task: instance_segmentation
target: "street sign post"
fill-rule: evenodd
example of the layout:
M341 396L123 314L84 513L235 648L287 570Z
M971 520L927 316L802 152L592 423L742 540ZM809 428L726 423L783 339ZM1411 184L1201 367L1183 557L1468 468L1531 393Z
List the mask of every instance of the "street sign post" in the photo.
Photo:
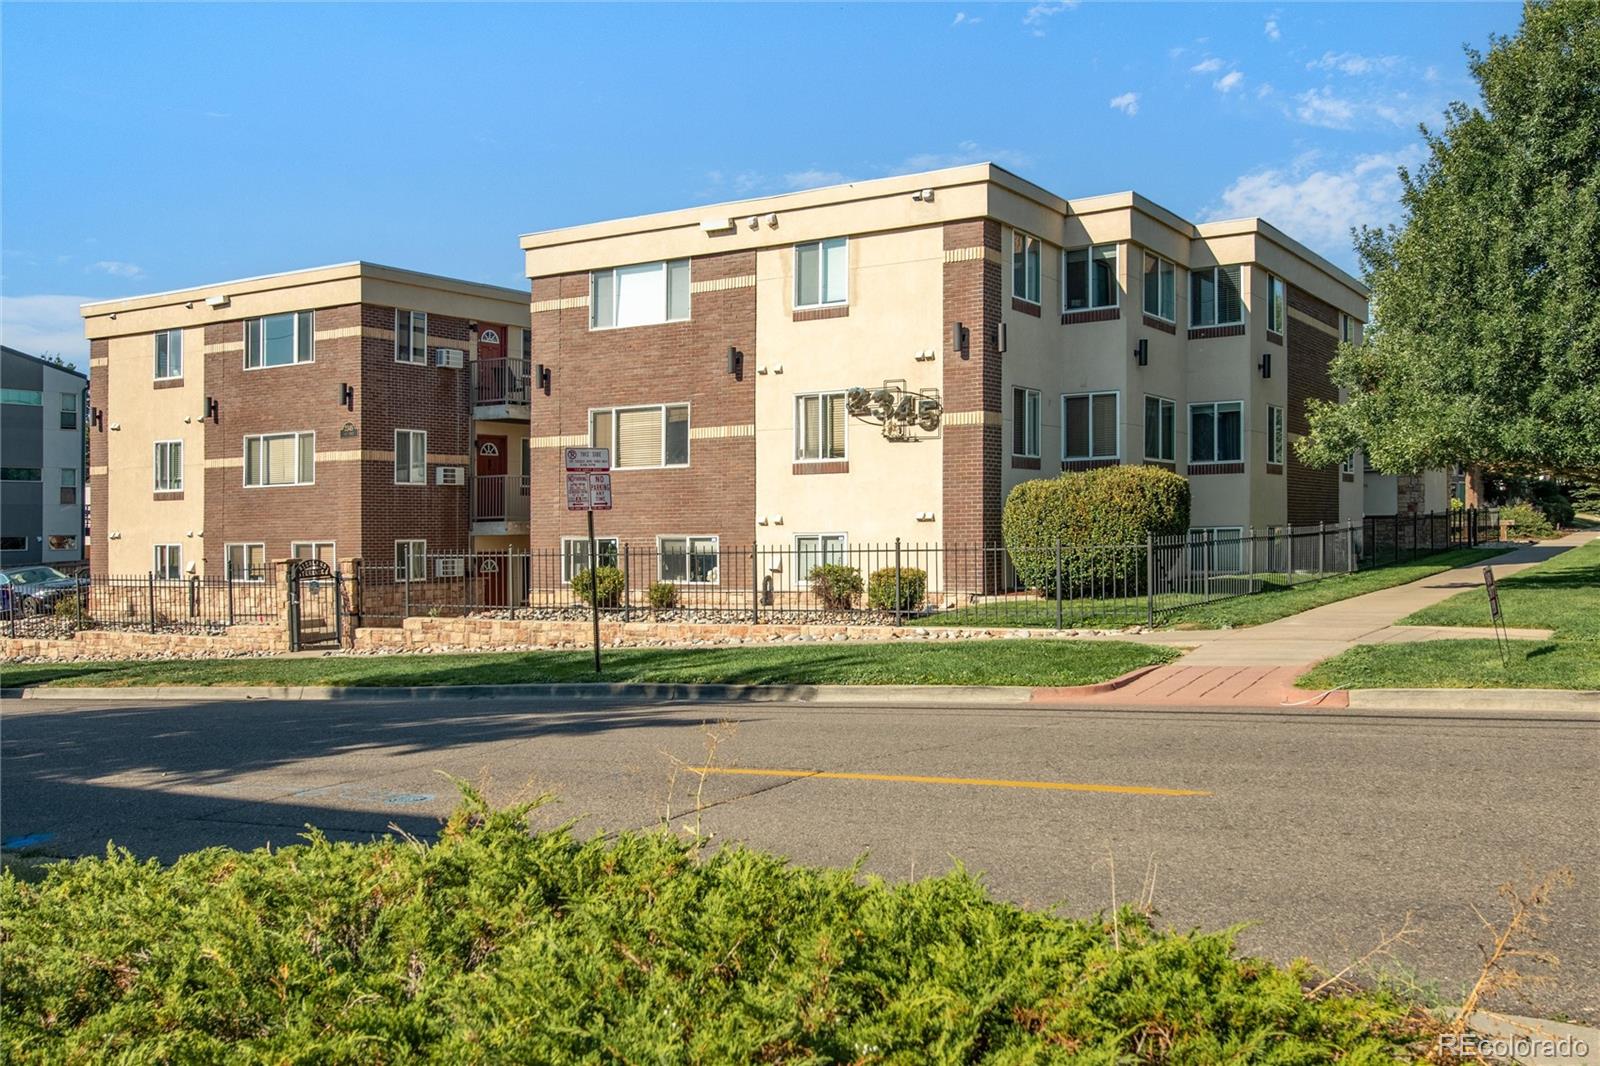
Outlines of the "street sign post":
M593 641L593 658L595 674L601 673L599 614L599 597L598 553L593 511L612 509L609 448L564 448L567 506L568 511L586 511L589 555L589 576Z

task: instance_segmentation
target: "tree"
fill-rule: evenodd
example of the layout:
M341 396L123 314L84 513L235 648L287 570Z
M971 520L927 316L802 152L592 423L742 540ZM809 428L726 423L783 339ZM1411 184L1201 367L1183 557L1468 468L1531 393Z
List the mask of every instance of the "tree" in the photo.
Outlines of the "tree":
M1316 465L1329 465L1359 447L1379 470L1404 474L1457 462L1514 474L1551 474L1600 483L1600 4L1593 0L1527 2L1517 35L1494 38L1487 56L1468 48L1469 67L1481 90L1482 107L1451 104L1442 133L1421 129L1430 155L1414 176L1401 169L1403 225L1355 233L1356 247L1373 301L1374 320L1362 346L1343 345L1331 366L1332 379L1347 392L1347 402L1312 404L1310 437L1300 443L1301 457Z

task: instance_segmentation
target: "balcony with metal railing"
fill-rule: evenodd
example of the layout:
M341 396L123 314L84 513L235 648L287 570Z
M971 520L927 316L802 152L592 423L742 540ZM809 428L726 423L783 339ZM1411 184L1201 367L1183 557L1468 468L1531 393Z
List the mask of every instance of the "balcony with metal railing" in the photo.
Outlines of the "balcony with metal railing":
M531 366L525 358L481 358L473 363L473 386L474 418L489 421L525 421L529 419L532 388L530 380Z
M476 536L527 534L529 528L529 505L530 483L527 475L478 475L473 480L471 533Z

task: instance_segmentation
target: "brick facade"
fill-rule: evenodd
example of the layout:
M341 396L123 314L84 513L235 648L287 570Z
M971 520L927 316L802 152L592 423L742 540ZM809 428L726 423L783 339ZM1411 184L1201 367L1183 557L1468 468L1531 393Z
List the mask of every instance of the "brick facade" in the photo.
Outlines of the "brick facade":
M997 346L1003 294L1000 258L1000 224L991 218L946 224L944 228L943 334L948 344L958 323L966 330L966 345L959 353L950 348L943 364L942 396L947 419L942 431L943 465L943 531L946 545L998 545L1001 539L1003 441L1001 356ZM983 585L992 585L991 575L983 577Z
M1337 350L1338 311L1332 306L1291 285L1287 296L1290 309L1329 327L1326 331L1291 314L1287 324L1287 407L1284 426L1291 438L1309 434L1308 406L1311 399L1336 402L1339 394L1329 375L1329 366ZM1339 522L1340 473L1337 466L1313 469L1300 459L1296 447L1287 447L1287 522L1296 526Z

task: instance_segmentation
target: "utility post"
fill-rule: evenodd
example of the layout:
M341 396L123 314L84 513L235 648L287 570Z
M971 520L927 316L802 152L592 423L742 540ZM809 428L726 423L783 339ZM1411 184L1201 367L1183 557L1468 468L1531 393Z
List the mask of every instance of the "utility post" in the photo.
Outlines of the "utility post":
M567 511L586 511L587 525L594 671L598 675L601 671L599 610L600 586L598 571L599 560L594 520L594 510L611 510L612 504L610 469L610 451L606 448L564 448L566 483Z

